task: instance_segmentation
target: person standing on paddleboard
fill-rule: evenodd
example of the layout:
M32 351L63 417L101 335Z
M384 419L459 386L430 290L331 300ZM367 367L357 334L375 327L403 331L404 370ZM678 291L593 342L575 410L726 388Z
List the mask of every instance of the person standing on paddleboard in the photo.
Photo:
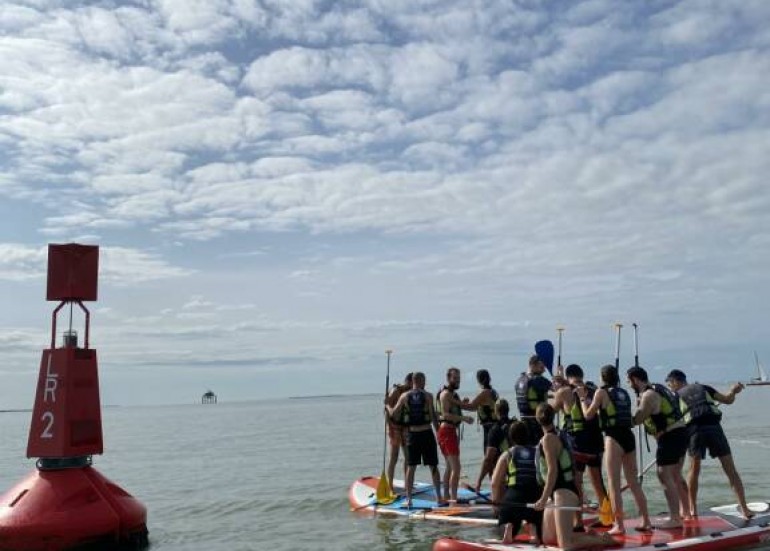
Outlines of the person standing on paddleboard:
M402 410L400 418L387 417L390 446L390 451L389 460L387 468L388 480L391 486L391 492L395 494L394 484L393 482L400 451L402 451L404 459L404 475L406 479L407 464L406 445L406 433L408 429L404 419L404 410ZM394 384L392 389L387 398L386 405L393 407L397 403L400 396L412 389L412 373L408 373L405 377L403 384Z
M684 520L689 520L690 516L689 500L681 473L688 444L687 432L676 395L663 385L649 382L648 375L644 368L636 366L627 370L628 383L638 395L638 407L633 419L635 425L643 424L647 433L654 436L657 440L656 459L658 479L663 487L669 511L669 520L655 527L665 529L681 528Z
M438 454L434 430L438 431L438 423L433 404L433 396L425 390L425 375L421 372L415 372L412 379L413 385L411 390L401 395L394 407L386 406L391 417L399 417L405 409L404 419L408 428L406 436L407 457L406 494L407 499L406 506L412 508L412 496L416 467L421 464L430 468L438 504L445 505L447 500L442 499L440 474L438 468Z
M463 409L473 409L469 402L461 400L456 391L460 388L461 377L460 370L455 367L450 367L447 371L446 378L447 382L438 392L436 398L436 408L440 425L438 431L438 440L440 448L445 460L445 471L443 479L444 487L444 498L456 503L461 470L459 440L459 427L463 422L474 423L473 417L461 414Z
M505 439L511 445L500 456L495 465L491 483L492 501L498 504L498 524L504 528L503 544L512 544L524 520L536 529L530 542L539 546L543 540L542 531L543 512L526 506L534 502L541 496L541 489L537 481L535 460L536 448L526 444L529 440L527 425L519 420L510 423Z
M476 372L476 378L480 388L479 392L472 400L468 401L465 407L477 411L477 422L482 426L483 432L483 453L485 457L488 444L489 433L495 425L498 418L494 408L499 397L499 393L491 386L491 377L489 373L486 369L481 369ZM482 480L487 475L491 476L493 470L495 465L494 461L489 463L482 459L481 472L479 476Z
M546 369L545 364L538 355L532 355L529 360L527 372L521 374L516 383L516 400L521 420L526 423L529 431L531 445L536 445L542 436L542 430L535 418L535 410L539 405L547 402L548 394L552 387L551 383L543 375Z
M633 495L643 523L635 529L639 531L650 531L652 528L649 516L646 497L639 482L635 451L635 438L632 430L633 424L630 395L620 386L618 371L613 365L606 365L601 368L602 387L594 393L593 399L589 398L588 388L579 385L576 389L585 419L590 420L598 415L604 436L604 464L608 479L609 495L614 515L615 523L609 534L625 534L624 513L621 486L621 471Z
M576 510L581 507L575 480L574 461L569 441L565 433L557 431L554 425L555 410L548 403L537 406L536 418L542 429L544 435L538 445L536 455L536 467L538 479L543 488L540 498L533 504L533 508L540 511L545 510L549 500L553 500L553 507L548 508L544 516L543 529L543 543L547 545L557 544L562 550L567 551L588 547L618 545L610 536L605 534L582 533L574 531L574 519Z
M576 484L582 500L584 495L583 486L583 475L587 468L596 495L600 505L606 507L608 514L610 508L607 494L602 477L602 457L604 450L604 440L598 417L588 420L584 417L579 397L577 393L577 387L585 387L587 391L587 399L592 400L597 388L592 382L583 382L584 372L578 364L569 364L564 371L564 376L568 384L558 389L555 394L552 403L555 410L564 412L564 429L572 438L576 472ZM578 515L579 526L582 528L581 515Z
M743 484L735 466L729 443L721 426L722 415L717 403L732 404L737 394L743 390L743 384L737 383L724 395L710 386L697 383L688 384L686 374L680 370L674 369L668 374L666 381L670 389L678 395L681 411L688 429L688 454L690 458L690 468L687 483L691 516L695 517L698 513L697 504L698 482L701 464L707 449L711 457L719 460L733 490L736 495L742 514L748 519L755 515L747 506Z
M499 399L495 404L494 409L496 420L489 432L486 444L485 453L481 469L475 487L476 493L480 492L483 480L488 473L493 473L499 457L508 450L511 445L509 439L509 430L510 426L513 421L509 417L509 404L507 400L503 399Z

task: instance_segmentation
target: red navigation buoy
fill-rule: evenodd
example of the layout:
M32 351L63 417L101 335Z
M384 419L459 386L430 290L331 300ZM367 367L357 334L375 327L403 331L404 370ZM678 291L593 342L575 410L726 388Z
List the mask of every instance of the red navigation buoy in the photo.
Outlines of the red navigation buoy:
M123 546L137 548L147 547L146 509L141 503L91 466L92 455L103 453L103 445L96 351L89 347L90 313L82 302L97 300L98 247L74 244L49 245L47 299L61 302L52 314L51 347L43 351L28 442L27 457L38 457L37 470L0 497L0 551L62 551L81 548L111 549ZM71 327L65 332L62 347L55 347L57 313L66 305L77 306L85 313L85 331L83 347L78 347L77 336Z

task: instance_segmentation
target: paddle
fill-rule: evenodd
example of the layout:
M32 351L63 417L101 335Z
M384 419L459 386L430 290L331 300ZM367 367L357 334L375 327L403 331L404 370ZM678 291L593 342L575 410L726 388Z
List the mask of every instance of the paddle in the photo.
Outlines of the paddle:
M641 471L640 478L646 473L655 465L656 465L656 460L654 457L653 460ZM626 491L630 486L627 484L621 488L621 492Z
M472 492L482 499L490 503L492 503L492 499L486 495L483 494L477 491L474 487L467 483L462 482L461 485L464 488Z
M643 449L642 442L644 431L642 425L639 425L637 430L639 443L639 465L640 473L638 477L640 485L643 481L644 475L647 470L646 467L643 471L641 468L643 464ZM633 323L634 351L634 366L639 368L638 328L638 323ZM649 443L646 439L646 434L645 436L645 442L649 452Z
M386 472L387 432L388 434L388 419L386 414L385 420L384 435L382 462L382 472L377 485L376 494L376 503L383 504L392 503L396 498L392 491ZM392 350L386 350L387 360L386 374L385 399L387 402L389 387L389 381L390 361Z
M564 330L564 327L558 325L557 329L558 335L558 343L557 366L557 374L562 375L559 371L562 367L562 362L561 358L562 354L562 334Z
M553 343L549 340L543 340L535 343L535 352L544 364L551 375L553 375L552 368L553 370L554 348Z

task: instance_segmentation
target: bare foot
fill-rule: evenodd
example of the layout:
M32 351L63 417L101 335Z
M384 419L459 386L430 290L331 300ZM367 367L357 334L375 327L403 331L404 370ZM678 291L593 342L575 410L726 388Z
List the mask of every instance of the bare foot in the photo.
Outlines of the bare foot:
M616 525L608 531L607 532L610 536L615 535L623 535L625 534L625 530L624 526L618 525Z
M437 501L437 505L440 507L444 507L449 505L449 501L444 499L438 499Z
M683 525L681 519L674 519L670 518L662 523L656 525L655 527L659 529L675 529L682 528Z
M649 523L648 523L635 527L635 530L639 532L647 533L653 531L653 526Z
M749 520L755 516L755 513L746 507L742 509L742 513L745 519Z

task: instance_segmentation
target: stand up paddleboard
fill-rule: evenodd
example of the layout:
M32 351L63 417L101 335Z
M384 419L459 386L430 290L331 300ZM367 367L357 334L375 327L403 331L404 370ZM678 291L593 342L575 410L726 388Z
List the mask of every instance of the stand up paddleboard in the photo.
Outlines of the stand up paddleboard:
M694 520L685 522L684 528L673 530L656 529L648 533L635 532L634 527L641 524L641 519L627 520L626 525L627 533L622 536L613 536L617 544L606 549L624 549L638 551L664 551L668 550L707 551L720 551L757 545L770 541L770 506L766 503L750 503L749 508L757 514L749 521L744 520L736 504L716 507ZM526 542L527 536L520 535L516 542L507 546L496 540L487 540L480 542L472 542L451 538L442 538L435 542L432 551L531 551L540 550L559 551L559 548L552 546L536 547Z
M475 525L497 525L498 521L493 515L492 507L489 503L489 492L483 491L479 494L463 488L458 489L458 505L437 507L435 491L431 483L415 482L411 509L406 507L405 486L402 480L393 480L398 497L392 503L377 503L376 493L379 477L368 477L358 478L351 486L349 492L349 502L353 511L374 513L391 516L400 516L415 520L426 520Z

